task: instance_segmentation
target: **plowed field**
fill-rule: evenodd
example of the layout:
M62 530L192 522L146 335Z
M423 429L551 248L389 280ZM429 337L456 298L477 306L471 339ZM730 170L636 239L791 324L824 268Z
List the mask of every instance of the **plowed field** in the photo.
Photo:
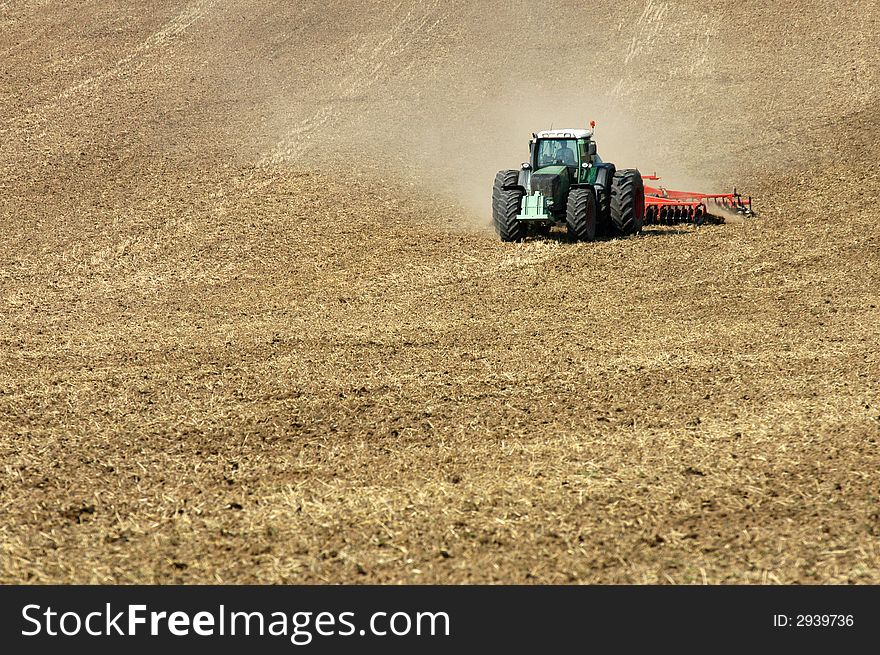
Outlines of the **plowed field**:
M7 582L721 583L880 583L880 177L876 161L880 135L880 10L876 2L645 2L275 1L161 0L155 2L0 0L0 580ZM574 244L558 238L502 245L491 230L489 201L494 173L523 162L532 130L585 125L592 118L604 159L658 174L672 187L751 193L760 216L721 225L646 228L638 237Z

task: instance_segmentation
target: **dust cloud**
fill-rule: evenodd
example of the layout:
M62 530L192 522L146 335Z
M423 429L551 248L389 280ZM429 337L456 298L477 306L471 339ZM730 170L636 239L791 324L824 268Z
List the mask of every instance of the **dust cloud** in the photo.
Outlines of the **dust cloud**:
M335 32L341 9L332 4L309 32L307 61L283 52L259 52L255 57L263 83L276 91L263 109L274 136L263 161L294 166L337 168L366 172L388 185L402 184L414 189L414 201L421 195L440 196L461 206L463 214L478 222L487 220L491 185L497 170L516 167L527 158L530 133L551 127L586 127L594 119L600 156L620 166L661 173L673 180L688 176L707 160L705 156L695 157L692 143L697 140L694 102L672 105L646 81L644 66L651 56L668 49L667 33L677 32L683 25L706 26L706 15L683 9L654 12L650 7L635 17L610 6L584 22L582 4L556 0L547 10L559 20L545 21L547 13L500 2L480 3L477 8L458 2L372 3L357 31L345 22L343 37ZM684 79L714 68L714 46L702 36L673 39L683 66L672 74ZM720 153L711 167L716 170L731 169L727 156ZM281 30L277 16L266 15L266 31ZM296 76L313 80L306 97L303 88L292 82Z
M824 38L809 45L790 38L791 27L781 23L767 34L760 52L745 42L746 32L723 28L740 22L736 6L715 7L683 2L622 3L585 9L582 3L554 0L539 7L507 2L370 2L353 22L349 4L307 2L295 10L263 10L250 23L253 52L227 59L251 62L230 70L227 84L249 86L259 97L255 110L262 121L240 139L261 163L368 175L385 187L398 187L411 203L438 196L459 207L466 222L486 223L492 181L497 170L516 167L526 158L530 133L551 127L586 127L591 119L597 122L596 139L601 157L618 165L660 175L664 186L700 191L724 191L762 179L769 171L797 167L816 155L820 142L810 138L807 119L832 113L835 99L813 93L810 84L797 85L791 75L807 49L846 59ZM853 37L853 48L862 48L873 28L868 21ZM855 111L871 99L860 91L847 100ZM864 80L840 79L841 88L864 89ZM778 10L768 7L756 20L773 19ZM856 72L864 70L856 53L851 67ZM767 58L773 48L781 49L772 66ZM774 89L785 82L785 97Z

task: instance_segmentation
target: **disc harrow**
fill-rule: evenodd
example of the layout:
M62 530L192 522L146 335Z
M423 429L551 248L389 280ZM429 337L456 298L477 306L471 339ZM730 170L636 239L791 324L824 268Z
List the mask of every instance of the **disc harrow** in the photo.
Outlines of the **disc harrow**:
M660 186L656 187L645 185L645 215L644 224L649 225L670 225L682 223L690 223L701 226L712 214L710 207L747 216L754 215L751 196L745 197L734 188L733 193L711 194L673 190ZM653 175L643 175L643 180L659 181L659 176Z

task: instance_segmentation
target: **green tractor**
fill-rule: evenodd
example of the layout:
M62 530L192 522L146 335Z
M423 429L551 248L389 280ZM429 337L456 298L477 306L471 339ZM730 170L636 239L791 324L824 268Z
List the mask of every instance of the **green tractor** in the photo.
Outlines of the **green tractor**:
M500 171L496 176L493 191L493 219L496 231L504 242L520 241L530 234L547 235L555 225L564 225L575 240L592 241L600 234L625 236L637 233L642 229L645 213L645 192L641 173L635 169L616 170L613 164L603 162L597 154L592 131L584 129L548 130L533 134L530 144L530 160L518 170Z

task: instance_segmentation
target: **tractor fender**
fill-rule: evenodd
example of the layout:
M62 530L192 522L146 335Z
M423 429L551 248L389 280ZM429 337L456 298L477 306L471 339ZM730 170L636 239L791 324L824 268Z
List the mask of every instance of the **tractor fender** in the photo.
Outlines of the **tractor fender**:
M599 187L603 190L610 190L616 169L613 164L603 163L595 166L596 170L595 186Z
M517 187L522 190L526 194L531 194L531 182L532 172L531 168L523 168L519 171L517 183Z
M608 163L595 164L596 173L594 185L594 189L596 194L598 223L602 229L610 222L611 189L616 171L614 164Z

